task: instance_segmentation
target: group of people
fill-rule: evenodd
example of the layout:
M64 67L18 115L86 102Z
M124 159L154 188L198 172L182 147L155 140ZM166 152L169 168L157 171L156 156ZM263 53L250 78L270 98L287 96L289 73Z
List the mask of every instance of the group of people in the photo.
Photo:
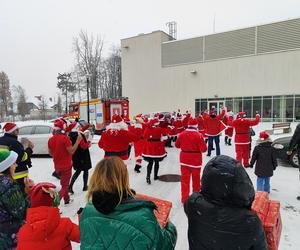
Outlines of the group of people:
M235 117L231 111L223 109L219 115L213 110L199 114L194 118L187 112L183 117L180 113L166 118L158 115L152 119L139 115L134 118L135 122L125 121L118 115L114 115L110 124L103 133L97 145L105 151L104 159L98 162L88 183L88 171L91 167L89 149L91 141L87 127L81 127L77 120L70 124L64 119L58 119L54 124L53 136L48 141L49 152L54 162L55 173L60 179L61 187L50 183L36 183L28 177L28 169L31 165L30 157L33 152L34 145L29 141L26 148L17 140L18 129L15 124L7 123L4 136L0 138L0 186L0 249L71 249L71 241L80 242L82 249L159 249L175 249L177 234L175 226L169 221L165 227L161 227L155 218L154 211L157 207L154 203L135 197L135 191L130 188L129 178L126 163L130 155L130 150L133 145L136 160L135 171L141 173L142 159L147 161L146 182L151 185L151 173L154 164L154 180L158 179L159 163L168 155L165 147L172 146L172 141L180 149L181 187L181 201L188 219L188 238L190 249L267 249L263 228L260 220L250 209L254 198L255 190L245 168L256 166L255 172L257 176L257 190L270 192L270 179L277 164L276 158L270 137L265 131L260 132L258 145L254 148L250 163L250 128L259 123L259 115L253 120L247 119L245 113L240 112ZM61 217L58 207L62 199L66 205L71 202L69 193L74 193L73 184L83 171L84 186L82 191L87 191L87 204L80 213L79 227L69 219ZM221 154L219 146L219 136L225 130L225 144L230 145L234 130L235 134L236 159ZM202 154L208 151L209 157L213 147L215 141L216 157L207 162L201 179ZM298 125L290 145L289 153L300 141L300 126ZM190 195L190 177L194 194ZM72 177L72 165L76 171Z

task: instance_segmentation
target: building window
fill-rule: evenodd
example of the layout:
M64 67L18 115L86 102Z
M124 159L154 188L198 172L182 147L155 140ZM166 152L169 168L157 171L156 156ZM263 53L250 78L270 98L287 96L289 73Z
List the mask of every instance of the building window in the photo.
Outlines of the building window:
M234 98L233 101L233 112L237 113L238 112L239 112L243 110L243 104L242 99L238 98Z
M261 115L262 114L261 109L262 111L262 97L253 97L253 112L252 110L253 115L257 113Z
M295 118L298 122L300 119L300 97L296 97L295 100Z
M282 110L285 110L285 117L287 121L293 121L293 106L294 102L293 98L292 98L288 96L287 96L285 100L285 108Z
M246 97L244 98L243 99L243 111L246 112L247 116L247 117L251 118L249 117L253 117L252 110L252 97Z
M225 105L228 110L233 110L233 98L226 98L225 101Z
M271 121L272 109L272 100L270 96L266 96L268 97L263 97L263 111L262 115L263 121Z
M203 112L206 110L207 110L207 99L202 99L201 102L201 107L200 111Z
M281 107L283 102L283 98L281 97L277 98L279 97L274 97L273 100L273 119L275 122L279 122L282 121L282 114L281 110L282 111Z

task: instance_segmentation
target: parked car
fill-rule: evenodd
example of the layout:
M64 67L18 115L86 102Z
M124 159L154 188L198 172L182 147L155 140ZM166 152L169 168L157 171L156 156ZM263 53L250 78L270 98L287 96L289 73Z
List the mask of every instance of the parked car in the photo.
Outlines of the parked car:
M289 163L291 165L296 168L299 168L299 163L297 155L296 149L294 149L291 155L287 155L287 153L290 141L292 137L290 136L286 136L288 137L283 137L275 139L273 142L272 146L276 149L277 157L279 159Z
M26 138L31 141L34 145L33 154L36 155L47 155L48 153L48 141L49 139L52 135L53 123L44 123L40 124L32 123L25 123L17 126L19 126L19 134L18 139L22 142L22 138Z

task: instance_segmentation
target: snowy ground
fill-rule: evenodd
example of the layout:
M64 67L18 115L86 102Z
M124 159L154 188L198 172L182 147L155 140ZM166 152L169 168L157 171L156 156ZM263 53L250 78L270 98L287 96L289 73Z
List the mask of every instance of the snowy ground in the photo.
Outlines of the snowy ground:
M300 227L300 201L296 200L296 196L300 195L299 174L298 169L290 167L281 162L277 169L274 176L271 180L271 190L270 198L276 200L280 200L281 204L281 212L283 223L283 228L280 245L280 250L295 250L300 249L300 239L298 231ZM146 184L146 177L145 164L144 162L142 171L139 175L133 171L134 163L134 159L131 159L128 164L128 168L130 179L131 187L139 193L141 193L169 200L173 202L173 206L170 219L176 225L178 232L178 236L176 250L183 250L188 249L187 230L187 220L180 201L180 183L167 183L153 180L151 185ZM33 158L33 168L30 169L30 176L36 183L40 181L49 181L55 183L59 183L51 174L53 170L52 158ZM82 177L80 176L74 187L74 202L67 207L63 205L59 206L63 212L63 216L69 216L74 222L78 223L76 212L80 207L84 207L86 202L86 193L82 191ZM161 164L159 174L180 174L179 167L179 151L174 148L168 149L168 156ZM93 166L103 157L103 151L98 148L97 144L93 144L90 150L92 158ZM227 155L234 157L234 146L224 146L223 137L221 139L221 153ZM262 130L271 128L271 123L265 123L253 128L257 133ZM253 169L246 169L255 185L256 179ZM204 165L211 159L204 154ZM72 249L79 249L79 244L74 244ZM274 139L278 137L287 135L278 135L271 137ZM96 143L99 137L95 137L94 142ZM293 129L296 124L292 124ZM93 169L89 172L92 173Z

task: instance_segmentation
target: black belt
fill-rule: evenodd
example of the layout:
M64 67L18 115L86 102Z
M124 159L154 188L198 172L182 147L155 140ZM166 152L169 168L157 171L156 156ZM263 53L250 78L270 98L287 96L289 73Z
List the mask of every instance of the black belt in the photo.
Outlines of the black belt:
M162 141L160 139L150 138L146 141L153 142L157 142L155 141L159 142Z
M186 151L182 150L182 152L187 153L202 153L199 151Z
M105 151L105 156L121 156L128 155L128 150L123 151L111 152Z

